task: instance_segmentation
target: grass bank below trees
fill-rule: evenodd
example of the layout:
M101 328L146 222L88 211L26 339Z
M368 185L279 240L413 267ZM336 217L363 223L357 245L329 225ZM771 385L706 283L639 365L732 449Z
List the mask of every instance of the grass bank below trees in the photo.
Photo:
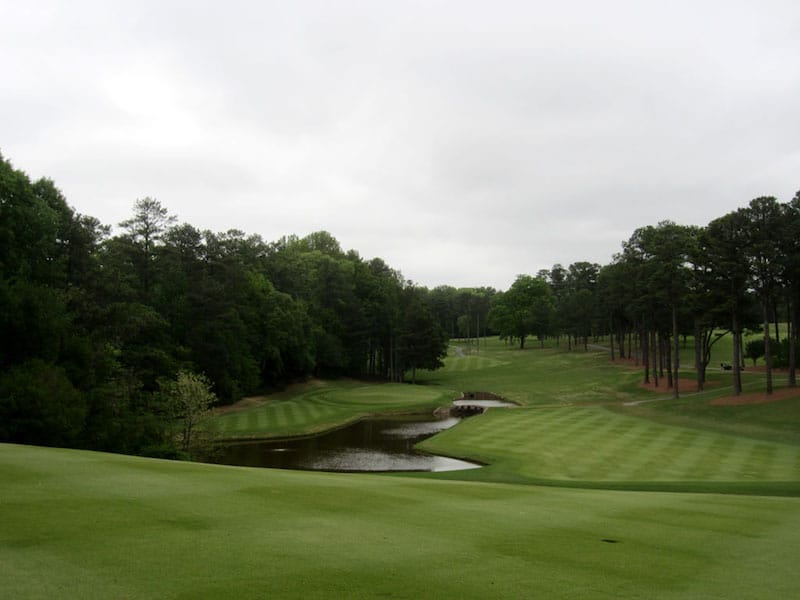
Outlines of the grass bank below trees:
M248 399L238 407L227 407L211 421L211 430L219 437L225 439L236 439L276 437L286 437L311 434L348 424L361 418L379 414L429 412L450 402L454 392L446 389L391 383L379 383L371 384L350 380L325 381L314 380L305 384L293 386L288 391L266 397Z

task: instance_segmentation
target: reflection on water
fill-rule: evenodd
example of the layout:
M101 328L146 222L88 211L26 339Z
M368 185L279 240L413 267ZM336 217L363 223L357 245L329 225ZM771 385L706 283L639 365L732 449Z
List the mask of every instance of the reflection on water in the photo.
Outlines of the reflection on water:
M222 464L308 470L341 471L443 471L476 468L481 465L455 459L421 453L412 447L423 440L456 424L460 419L451 417L441 418L425 415L407 415L398 417L363 420L341 429L330 431L314 437L277 442L251 442L230 444L222 448L215 461Z

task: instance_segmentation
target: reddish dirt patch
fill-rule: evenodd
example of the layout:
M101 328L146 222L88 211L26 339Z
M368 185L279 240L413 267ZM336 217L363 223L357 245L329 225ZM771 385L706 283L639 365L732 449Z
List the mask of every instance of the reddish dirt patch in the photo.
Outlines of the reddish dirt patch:
M749 363L741 368L750 372L755 372L766 373L766 365L759 365L753 366ZM772 367L772 373L775 374L787 373L789 369L782 368L778 368Z
M218 415L236 412L258 406L289 394L297 393L301 390L306 390L324 385L324 381L314 378L305 381L288 384L281 392L274 392L267 395L259 396L246 397L233 404L215 407L213 410Z
M663 393L672 392L673 387L667 387L667 377L663 378L659 378L659 384L657 388L652 380L648 383L640 383L639 387L651 391ZM682 378L678 380L679 392L690 391L696 391L697 383L696 379L685 379ZM706 383L706 387L708 387L708 383Z
M765 393L759 393L743 394L739 396L730 396L716 399L711 401L710 405L722 406L756 404L760 404L774 402L797 397L800 396L800 388L788 388L776 391L769 395Z

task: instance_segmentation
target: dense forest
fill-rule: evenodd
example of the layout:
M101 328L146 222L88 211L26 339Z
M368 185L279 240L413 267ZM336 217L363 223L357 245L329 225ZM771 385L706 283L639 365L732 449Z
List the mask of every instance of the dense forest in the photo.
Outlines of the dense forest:
M416 370L441 367L450 338L463 338L466 351L480 352L480 338L496 334L524 349L527 338L555 338L568 349L585 348L602 336L613 358L635 358L643 367L645 380L664 376L677 397L678 345L688 336L694 339L698 388L702 388L713 342L726 333L735 337L731 369L737 393L741 391L740 369L745 357L763 357L767 365L767 391L771 391L771 366L787 366L794 386L800 274L800 192L788 204L765 196L700 228L665 222L636 229L609 265L581 262L519 276L508 290L416 286L379 258L365 260L354 250L345 251L327 231L272 241L236 230L215 233L180 222L155 198L136 200L130 218L113 228L73 209L50 179L33 180L0 156L0 441L77 447L160 456L177 456L180 445L176 419L187 425L186 394L223 404L311 377L351 377L414 382ZM763 343L742 345L742 336L747 329L763 331Z

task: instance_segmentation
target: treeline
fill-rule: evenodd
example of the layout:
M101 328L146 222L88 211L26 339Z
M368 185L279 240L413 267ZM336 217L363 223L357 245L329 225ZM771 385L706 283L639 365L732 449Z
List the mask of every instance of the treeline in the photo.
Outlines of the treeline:
M118 452L173 455L177 414L166 390L174 389L179 372L207 376L218 401L225 403L311 376L330 377L347 376L401 381L419 368L437 368L446 353L447 336L436 317L428 291L406 281L380 258L365 261L354 251L345 252L327 232L269 242L236 230L217 234L180 223L155 199L136 200L132 217L118 225L120 232L112 236L110 227L73 210L51 180L32 181L0 156L0 441L84 447Z
M32 181L0 156L0 441L82 447L128 453L174 455L187 417L169 395L189 381L223 404L312 376L372 378L392 381L415 380L416 370L441 367L449 338L460 338L464 352L480 352L481 339L494 334L525 347L527 337L554 338L570 349L600 338L611 341L611 357L633 358L643 367L645 381L665 379L678 396L679 343L689 335L694 339L698 389L703 387L712 345L727 331L735 338L730 365L737 394L741 392L742 336L748 330L761 329L764 344L748 346L748 356L763 353L767 367L767 392L772 392L772 366L788 365L790 385L795 385L797 325L800 300L800 193L787 204L765 196L700 228L665 222L635 230L609 265L581 262L519 276L509 289L437 287L431 290L414 285L379 258L365 260L324 231L270 242L236 230L216 233L180 223L155 199L136 200L131 218L118 224L117 234L93 217L76 213L50 179ZM782 340L778 323L789 323Z
M697 390L703 390L713 344L726 334L733 335L733 354L724 367L731 370L735 395L742 392L741 372L745 355L754 359L763 356L766 367L766 393L773 393L772 370L775 366L788 367L788 385L796 386L796 353L800 299L800 191L790 202L779 202L775 197L760 197L741 208L711 221L706 227L684 226L667 221L637 229L608 266L579 261L564 269L560 264L533 276L520 275L508 291L497 296L489 316L490 322L503 336L516 339L522 348L528 335L566 337L566 343L587 346L592 338L609 337L611 357L634 358L643 368L646 383L664 378L676 398L679 393L678 370L681 338L693 337ZM764 341L743 347L742 338L746 331L761 331ZM783 340L779 323L786 323Z

